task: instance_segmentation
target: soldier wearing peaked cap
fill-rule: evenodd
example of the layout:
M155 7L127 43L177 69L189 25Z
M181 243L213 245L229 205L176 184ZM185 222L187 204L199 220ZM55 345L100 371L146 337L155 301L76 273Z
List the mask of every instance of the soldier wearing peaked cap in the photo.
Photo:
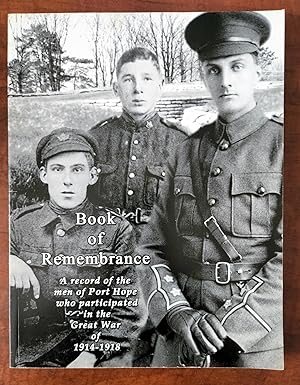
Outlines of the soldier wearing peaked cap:
M107 285L103 284L103 279L122 275L130 279L134 289L137 287L135 273L131 266L90 263L72 262L72 258L81 258L96 256L101 252L104 254L131 255L135 241L131 226L128 221L108 209L94 206L87 200L87 188L97 182L96 164L98 160L97 145L94 138L83 131L65 128L54 131L41 139L37 146L36 155L41 181L48 186L49 201L20 209L12 213L11 221L10 270L11 300L19 298L18 329L11 339L18 346L12 347L13 365L20 367L83 367L106 366L132 366L131 343L135 336L139 320L136 308L125 303L112 309L108 302L114 298L111 292L107 293ZM86 218L91 217L102 218L102 222L97 222L92 226L87 222L78 224L77 213ZM93 304L99 297L99 290L106 290L105 302L100 308ZM102 327L101 320L104 316L107 321L120 325L116 328ZM97 240L99 234L104 235L99 242L88 242L90 236ZM71 263L65 263L63 259L55 264L55 258L64 258ZM87 294L90 287L94 287L95 291ZM15 318L14 308L11 319ZM105 315L99 315L100 309ZM102 336L96 340L97 335ZM110 289L113 290L114 282Z
M283 368L282 307L282 200L282 154L283 136L282 123L276 119L268 119L255 101L254 90L261 73L257 65L257 51L270 35L270 24L266 18L254 12L203 13L187 26L185 36L188 43L198 54L202 65L204 81L218 109L218 119L213 123L204 127L177 147L175 155L170 158L163 187L149 223L143 231L138 251L151 255L151 266L142 268L140 272L142 287L148 306L150 317L160 334L154 354L153 366L216 366L270 368Z
M67 128L62 128L53 130L50 134L42 138L39 142L36 149L36 159L38 167L40 167L44 164L46 160L55 155L66 152L80 152L89 153L93 157L95 165L98 161L99 156L97 152L98 150L97 143L94 137L82 130L79 130Z

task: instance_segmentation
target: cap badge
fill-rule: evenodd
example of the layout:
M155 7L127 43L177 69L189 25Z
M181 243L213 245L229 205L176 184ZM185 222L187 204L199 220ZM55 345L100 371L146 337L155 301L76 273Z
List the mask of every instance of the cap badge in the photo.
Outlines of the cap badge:
M63 133L57 136L58 140L62 142L62 141L66 141L66 140L70 139L70 135L65 133Z

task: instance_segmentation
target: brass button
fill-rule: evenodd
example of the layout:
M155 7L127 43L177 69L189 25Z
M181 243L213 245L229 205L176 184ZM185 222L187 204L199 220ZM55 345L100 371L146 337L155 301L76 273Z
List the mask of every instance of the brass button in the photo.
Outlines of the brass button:
M139 142L136 138L133 142L135 145L139 144Z
M26 262L27 264L31 264L32 262L29 258Z
M210 238L210 234L209 233L205 233L205 238L209 239Z
M131 178L131 179L135 177L135 175L132 171L130 174L129 172L129 178Z
M211 197L208 201L208 205L210 206L214 206L216 203L216 199L212 198Z
M224 151L228 149L229 147L229 142L225 140L222 140L222 141L219 146L219 149L222 151Z
M181 191L181 189L179 188L175 188L175 195L178 195Z
M137 158L135 155L132 155L131 158L131 160L135 161Z
M101 171L101 167L98 167L97 170L98 174L100 174L102 170Z
M130 197L131 196L134 194L134 191L130 189L130 191L129 189L127 193Z
M57 231L57 235L61 237L63 237L65 234L65 230L61 229L58 229Z
M212 176L217 176L221 173L222 169L219 167L217 167L213 169L211 173Z
M165 171L162 171L161 174L164 178L165 175Z
M260 195L263 195L266 191L266 189L262 186L261 186L257 189L257 193Z

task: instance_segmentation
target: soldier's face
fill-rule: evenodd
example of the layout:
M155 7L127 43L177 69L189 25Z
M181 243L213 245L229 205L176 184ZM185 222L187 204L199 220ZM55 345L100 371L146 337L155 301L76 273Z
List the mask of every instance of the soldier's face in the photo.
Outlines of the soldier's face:
M87 195L87 189L88 185L95 184L98 178L96 168L94 167L90 168L86 157L83 152L65 152L51 157L47 162L47 167L40 167L40 178L42 182L48 185L48 191L51 200L61 207L67 209L71 209L81 204L85 199Z
M120 99L124 109L137 121L141 120L145 115L154 110L155 105L161 94L161 88L162 84L161 75L151 60L135 60L137 61L126 63L122 66L117 78L117 82L114 85L114 90L116 94Z
M251 54L247 53L238 55L231 56L213 59L204 60L202 64L203 65L204 79L206 85L218 109L219 114L225 121L229 122L234 120L248 112L255 106L254 91L260 76L259 68Z

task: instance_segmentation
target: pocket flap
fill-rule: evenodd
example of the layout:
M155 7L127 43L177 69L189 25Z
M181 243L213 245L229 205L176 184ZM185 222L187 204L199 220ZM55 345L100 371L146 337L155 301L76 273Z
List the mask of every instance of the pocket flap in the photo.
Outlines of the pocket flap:
M174 182L174 194L175 196L186 195L186 194L191 196L195 199L195 195L193 189L192 181L191 177L182 177L184 176L176 177L175 175Z
M148 172L150 174L160 178L163 179L165 175L164 167L159 165L147 165L146 168Z
M259 196L264 196L272 193L281 195L282 175L281 173L263 173L248 173L238 174L232 175L232 195L247 194L253 194Z

